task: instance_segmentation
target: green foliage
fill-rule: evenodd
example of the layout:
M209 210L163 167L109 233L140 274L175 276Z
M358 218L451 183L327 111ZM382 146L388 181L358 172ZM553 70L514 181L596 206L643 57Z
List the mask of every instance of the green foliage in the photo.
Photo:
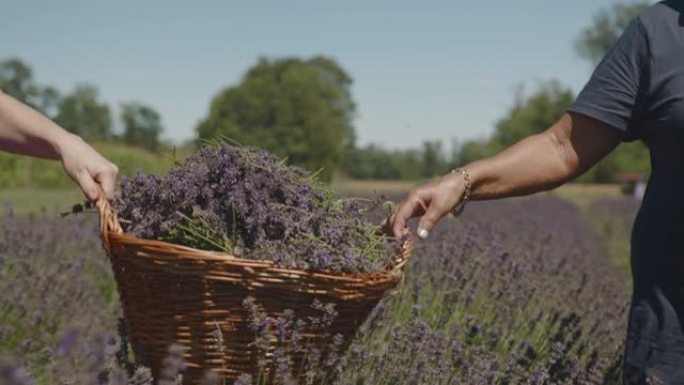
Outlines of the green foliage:
M630 239L633 226L641 201L631 196L608 196L604 197L596 198L584 207L579 207L587 221L604 245L613 265L623 270L625 273L630 274Z
M30 103L29 104L34 106L35 108L49 118L53 118L57 115L62 99L61 93L55 88L51 86L45 86L40 88L38 100L39 101Z
M526 97L519 91L514 105L504 118L497 122L495 132L489 140L473 140L465 142L461 147L458 158L457 164L465 164L486 157L494 155L505 148L528 136L544 131L559 119L574 99L573 93L562 86L556 81L549 81L541 84L537 90ZM649 157L647 148L640 143L626 143L621 145L578 179L582 182L606 183L613 182L614 173L624 171L638 171L647 172L650 167Z
M163 129L161 121L161 116L152 108L137 102L121 103L121 118L124 128L123 141L128 144L140 146L149 150L156 150L159 146L159 136Z
M422 158L423 172L422 176L426 178L430 178L438 175L444 172L446 167L446 161L442 149L442 143L439 141L423 141L423 147Z
M608 159L615 163L618 170L626 171L649 172L650 170L650 156L647 147L640 142L623 143L619 148L608 156Z
M196 127L200 140L225 136L242 143L262 147L282 157L287 157L289 162L313 171L323 168L321 178L328 181L336 169L342 164L346 150L354 144L354 131L352 123L355 108L350 89L352 80L344 70L330 58L315 57L307 60L292 58L274 60L262 59L249 70L239 85L227 88L218 94L212 102L208 116Z
M491 137L487 139L478 139L467 141L462 145L458 153L457 164L465 164L476 160L495 155L502 150L531 135L539 133L545 130L557 121L563 114L574 98L572 91L564 87L556 80L539 83L538 88L526 96L521 87L516 94L514 105L503 118L496 123L495 130Z
M641 142L631 142L622 144L586 173L578 179L582 182L590 182L605 183L614 182L614 175L619 172L629 171L630 172L644 172L646 173L650 171L650 159L647 147Z
M18 58L11 58L0 62L0 89L7 94L37 109L49 117L53 117L60 102L60 94L55 88L48 86L40 86L35 84L33 78L33 72L29 66Z
M611 7L602 9L595 15L591 24L583 30L575 43L576 51L584 58L595 64L596 64L604 57L628 24L638 13L649 5L650 1L641 0L631 3L621 3L615 4Z
M405 180L415 180L423 178L430 178L443 173L447 171L451 164L446 158L438 141L425 141L421 150L414 149L400 150L388 150L373 144L363 147L357 147L350 150L345 160L344 169L345 174L349 177L357 179L394 180L398 179Z
M468 140L463 143L458 151L455 164L462 165L481 159L495 155L499 149L497 145L488 139L484 139L474 139Z
M420 177L422 173L419 154L416 150L398 150L392 151L384 149L372 144L365 147L354 148L349 153L345 161L344 171L349 177L357 179L381 179L385 180L398 179L416 179Z
M111 128L112 124L109 108L106 104L102 103L98 100L98 92L97 88L91 85L78 85L72 93L68 95L61 101L58 113L55 120L59 125L89 141L94 141L108 139L112 136Z
M472 140L463 144L459 153L459 164L467 163L484 157L490 156L528 136L543 131L557 121L574 99L572 91L564 87L557 81L553 80L541 84L539 88L527 97L518 91L514 105L504 118L497 122L494 133L489 140ZM646 0L628 4L617 4L608 9L604 9L597 13L591 25L584 29L576 43L576 48L580 55L595 64L602 59L617 39L630 20L649 4ZM649 171L648 151L640 142L621 145L578 180L586 182L612 182L614 173L621 171Z
M564 87L557 80L551 80L540 84L538 88L529 96L525 96L521 89L516 95L514 106L509 111L505 117L497 122L492 140L502 148L507 147L531 135L544 131L559 119L574 99L574 95L572 91Z
M73 187L73 183L63 170L59 162L48 160L36 159L0 152L0 188L25 188L29 187L50 188ZM94 147L106 157L118 166L120 170L120 175L132 175L137 171L142 171L159 173L166 172L174 164L171 159L142 150L114 143L95 143Z
M36 91L33 82L33 73L30 67L18 58L11 58L0 63L0 86L4 92L22 101L27 101L34 97Z
M97 88L91 85L81 85L76 87L73 92L63 97L59 90L51 86L38 85L34 82L32 68L18 58L11 58L0 62L0 88L3 92L36 109L49 118L55 120L57 124L89 141L99 141L113 138L112 127L112 120L109 108L105 103L99 101ZM163 129L160 115L151 108L140 103L122 103L121 118L125 131L123 136L126 143L152 150L159 149L159 135Z
M524 94L522 87L516 92L514 106L496 123L494 132L489 138L471 139L460 144L451 156L451 165L460 165L495 155L504 149L529 136L544 131L556 122L565 112L574 99L573 92L556 80L542 82L532 93ZM370 146L363 149L355 149L348 159L345 169L350 177L365 179L386 179L390 178L413 179L418 175L428 177L444 171L444 168L435 167L434 153L441 150L438 142L425 142L422 150L389 151ZM608 9L601 10L595 17L591 25L584 30L576 43L576 48L581 55L595 63L605 55L631 19L648 4L645 0L629 4L618 4ZM620 146L594 167L578 179L584 182L613 182L614 174L621 171L649 171L649 158L647 149L640 143L629 143Z

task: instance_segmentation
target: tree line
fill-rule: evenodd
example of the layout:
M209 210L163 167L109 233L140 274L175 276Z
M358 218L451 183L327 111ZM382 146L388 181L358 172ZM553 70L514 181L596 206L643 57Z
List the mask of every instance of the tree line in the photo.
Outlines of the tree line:
M195 128L196 145L206 139L225 138L235 142L262 147L320 175L326 181L340 174L359 179L425 179L444 173L453 167L494 154L528 136L545 130L563 114L575 97L572 91L557 80L542 81L530 93L520 88L509 111L497 122L490 137L459 142L453 139L448 150L441 141L426 140L414 149L386 149L374 144L358 146L353 123L357 109L351 93L352 77L334 60L323 55L309 58L261 59L247 71L238 84L224 88L212 100L205 118ZM163 129L160 114L150 107L138 102L121 102L119 119L123 127L123 133L114 134L110 108L99 99L97 89L91 85L80 85L65 95L53 87L34 84L31 68L17 58L0 62L0 89L38 109L64 127L91 141L118 141L152 150L159 150L159 136ZM603 57L631 18L648 3L642 2L616 5L600 11L576 41L575 48L579 54L593 64ZM617 171L648 171L649 165L647 149L637 144L622 145L581 178L586 182L610 182Z
M461 147L457 163L463 164L486 156L490 156L511 145L525 137L542 131L554 123L565 111L575 98L573 91L556 79L537 84L537 88L527 95L521 87L516 94L513 105L503 118L496 123L492 135L484 139L466 141ZM580 32L574 47L577 53L595 67L608 52L632 18L649 5L648 1L640 0L632 3L619 3L598 11L589 26ZM615 174L622 171L637 172L647 172L650 168L648 149L639 142L622 144L581 177L580 181L601 183L612 182Z
M123 128L123 133L115 133L113 129L113 120L110 107L100 99L97 87L89 84L78 84L72 91L65 93L52 86L41 85L36 83L30 66L18 58L10 58L0 62L0 89L5 93L14 97L38 110L61 126L89 141L117 141L151 150L157 150L160 144L160 138L163 128L160 114L151 107L136 101L121 102L119 118Z
M449 152L443 142L427 140L414 149L391 150L374 145L356 146L353 124L355 105L350 92L352 79L334 60L323 57L316 57L306 60L291 58L276 60L263 59L247 72L239 85L226 88L212 101L208 116L197 129L200 138L210 138L223 135L247 143L262 146L312 170L323 167L323 177L329 179L336 170L351 178L370 179L414 179L429 178L443 173L453 167L494 154L528 136L543 131L557 121L574 99L573 91L556 79L539 83L530 93L521 87L514 97L513 105L496 124L491 135L487 138L466 140L460 143L453 140ZM635 3L619 4L599 11L588 27L581 31L574 48L580 56L594 65L606 54L628 23L649 2L641 0ZM649 160L646 148L637 143L622 145L581 177L582 182L611 182L616 173L622 171L649 171Z

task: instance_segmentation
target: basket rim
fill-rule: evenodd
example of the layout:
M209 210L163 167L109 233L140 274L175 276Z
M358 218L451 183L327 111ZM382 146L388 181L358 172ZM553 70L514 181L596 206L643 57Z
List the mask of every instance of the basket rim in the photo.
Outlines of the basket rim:
M100 219L100 235L106 255L111 256L111 248L112 242L126 245L155 247L167 250L167 254L183 254L187 256L195 256L191 259L216 262L222 262L226 264L239 265L245 268L265 268L282 273L305 274L322 278L339 278L371 280L375 279L395 276L401 274L411 255L414 247L414 242L410 237L402 244L401 249L394 258L394 264L376 272L357 272L351 273L328 270L312 270L280 267L274 261L240 258L226 252L204 250L165 241L141 238L125 233L121 226L116 213L108 199L102 193L96 204Z

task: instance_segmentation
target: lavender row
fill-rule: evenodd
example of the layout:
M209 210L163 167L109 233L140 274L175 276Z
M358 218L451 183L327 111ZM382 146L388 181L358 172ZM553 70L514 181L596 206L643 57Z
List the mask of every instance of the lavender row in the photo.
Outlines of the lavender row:
M613 267L604 244L572 204L546 195L530 198L472 204L461 218L446 218L432 234L430 241L419 243L413 256L401 292L381 303L345 354L335 351L335 336L330 336L330 349L308 357L303 377L295 379L289 354L297 349L297 328L304 321L289 313L285 319L271 319L264 315L254 316L255 339L278 338L281 343L276 360L264 361L263 371L278 374L278 384L460 384L617 384L628 301L629 286L623 272ZM152 384L150 372L131 363L121 339L118 300L106 257L101 253L94 217L58 218L53 212L18 218L7 211L0 221L0 357L10 357L9 362L0 361L0 381L12 377L16 384L98 383L103 384ZM171 348L159 383L178 384L183 365L178 348ZM246 372L237 383L260 385L266 376ZM207 384L222 383L217 378L207 377Z
M551 196L472 204L462 217L445 219L429 241L419 245L408 268L406 283L400 295L384 303L377 316L351 348L344 362L340 384L396 384L605 384L618 383L628 301L629 286L623 273L612 266L602 243L587 226L577 209L569 203Z

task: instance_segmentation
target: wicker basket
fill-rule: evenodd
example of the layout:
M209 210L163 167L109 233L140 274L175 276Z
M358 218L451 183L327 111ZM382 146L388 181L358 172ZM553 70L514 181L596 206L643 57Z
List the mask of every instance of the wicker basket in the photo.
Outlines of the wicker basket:
M344 347L382 297L394 289L403 276L403 269L412 251L412 243L408 242L390 270L372 274L345 274L303 271L276 267L273 262L241 259L224 253L205 251L160 241L137 238L124 233L110 204L103 198L97 205L100 216L100 230L104 249L110 258L129 330L129 337L137 360L149 367L157 375L170 344L177 343L185 348L184 359L188 366L183 378L185 384L197 384L207 370L212 370L231 381L242 373L256 373L258 353L253 345L254 333L249 327L249 316L242 302L250 295L269 316L280 316L285 309L292 309L298 318L314 314L311 306L315 298L325 303L335 303L338 315L329 330L323 331L310 328L302 333L310 344L315 342L321 333L341 334L344 338ZM218 328L223 336L223 349L217 351L215 341Z

